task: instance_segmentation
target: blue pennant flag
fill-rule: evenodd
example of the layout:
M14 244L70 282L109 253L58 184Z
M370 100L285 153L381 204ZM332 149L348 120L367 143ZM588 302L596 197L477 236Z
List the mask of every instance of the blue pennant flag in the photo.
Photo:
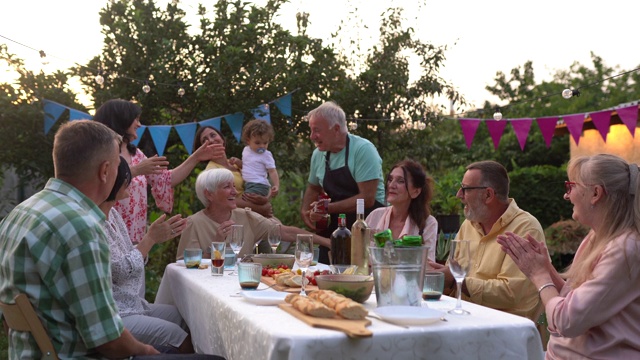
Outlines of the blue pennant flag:
M92 119L92 116L86 113L82 112L81 111L69 108L69 119L70 121L87 119L88 120Z
M221 118L223 117L215 117L217 118L212 118L205 120L199 122L199 125L202 126L210 126L218 130L221 130Z
M274 103L282 114L288 117L292 117L292 97L291 93L288 94L275 100ZM291 122L291 120L288 121Z
M133 141L130 143L134 145L134 146L138 146L138 144L144 133L147 127L148 126L142 126L136 130L137 138Z
M268 123L271 124L270 113L269 105L267 104L261 104L260 106L254 109L252 109L252 113L253 113L255 119L264 120Z
M44 118L44 130L45 136L49 132L51 128L58 120L61 115L67 108L66 106L57 103L52 101L47 100L43 100L45 117Z
M195 135L197 127L197 123L193 123L181 124L174 126L188 153L190 155L192 154Z
M234 136L239 143L241 140L241 135L244 117L244 115L241 111L233 114L223 116L225 120L230 127Z
M156 149L159 156L163 156L166 145L170 131L173 126L161 125L156 126L149 126L148 128L154 144Z

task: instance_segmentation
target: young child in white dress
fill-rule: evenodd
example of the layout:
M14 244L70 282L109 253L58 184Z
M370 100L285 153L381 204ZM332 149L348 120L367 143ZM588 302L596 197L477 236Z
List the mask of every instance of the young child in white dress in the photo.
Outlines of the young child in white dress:
M247 145L243 148L242 157L242 176L245 182L245 193L253 194L257 194L268 197L273 197L277 195L279 191L279 178L273 156L271 152L267 150L269 144L274 138L274 132L272 126L264 120L252 120L243 127L242 141Z

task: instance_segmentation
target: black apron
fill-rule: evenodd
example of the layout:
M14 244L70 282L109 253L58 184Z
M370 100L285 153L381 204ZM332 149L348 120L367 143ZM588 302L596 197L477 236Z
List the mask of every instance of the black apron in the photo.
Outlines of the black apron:
M347 135L346 141L344 166L330 171L330 157L331 153L327 151L325 157L325 171L322 186L326 194L330 197L332 202L336 202L356 195L360 192L357 183L351 174L348 166L350 137ZM338 226L338 213L331 213L331 222L327 228L318 234L329 239ZM318 262L326 264L329 264L329 258L328 254L329 248L321 245L320 249ZM346 213L347 227L350 230L356 219L356 212L351 213ZM373 210L384 205L376 200L374 204L371 208L365 209L365 217Z

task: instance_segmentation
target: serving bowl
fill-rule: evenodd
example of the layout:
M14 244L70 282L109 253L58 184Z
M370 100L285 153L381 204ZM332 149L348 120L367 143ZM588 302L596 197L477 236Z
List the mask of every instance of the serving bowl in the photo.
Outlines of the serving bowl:
M361 303L365 302L371 295L374 285L373 277L368 275L355 275L334 274L330 275L319 275L315 277L319 289L324 290L331 290L355 301Z
M282 264L286 265L289 269L293 268L295 261L295 256L290 254L256 254L252 256L253 263L254 262L262 264L263 268L267 266L276 267Z

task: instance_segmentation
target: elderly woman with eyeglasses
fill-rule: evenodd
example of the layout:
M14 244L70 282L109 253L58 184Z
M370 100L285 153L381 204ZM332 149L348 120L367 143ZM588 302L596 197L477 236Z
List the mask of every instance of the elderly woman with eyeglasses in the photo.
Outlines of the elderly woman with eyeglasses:
M177 253L177 259L182 259L185 248L202 248L205 257L210 256L210 246L213 241L223 242L231 229L232 225L243 225L244 237L244 242L239 256L251 253L259 240L267 238L269 231L279 225L279 224L249 209L237 209L237 191L234 185L234 176L229 169L210 169L201 173L196 180L196 193L205 208L188 218L186 227L181 236ZM281 225L282 240L288 242L295 242L297 234L312 234L296 227ZM330 247L330 240L314 234L313 243Z
M576 252L573 263L565 273L559 274L552 265L545 245L529 237L525 238L509 233L497 238L503 249L538 289L539 295L545 307L549 330L552 335L547 346L546 359L573 359L577 358L620 359L637 358L640 353L640 185L638 179L638 166L613 155L600 154L595 156L572 159L568 166L565 199L573 204L573 219L592 228Z

